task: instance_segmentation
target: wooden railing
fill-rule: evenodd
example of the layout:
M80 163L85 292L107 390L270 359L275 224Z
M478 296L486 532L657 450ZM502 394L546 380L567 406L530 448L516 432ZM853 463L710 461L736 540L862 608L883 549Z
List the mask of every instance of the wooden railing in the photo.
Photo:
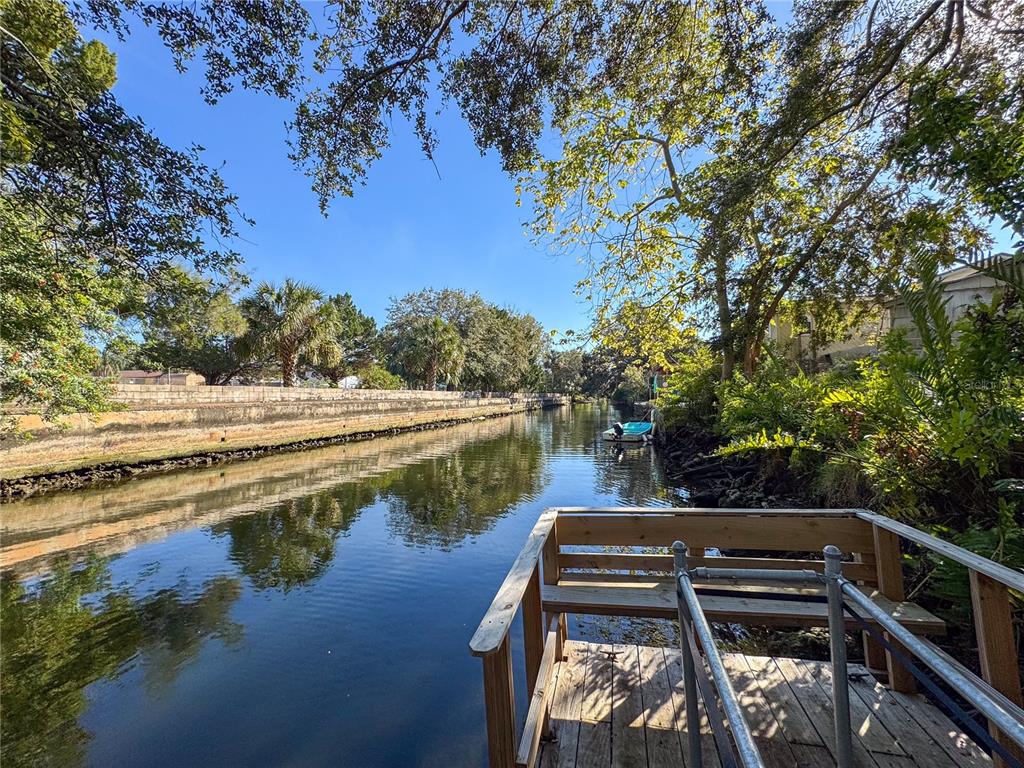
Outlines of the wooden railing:
M543 618L541 590L541 559L543 555L546 578L557 578L557 549L554 526L558 511L550 508L542 514L510 570L470 643L471 652L483 660L485 704L490 765L494 767L531 766L535 764L542 735L546 731L550 706L552 673L561 656L566 629L564 617L559 614ZM523 614L524 649L527 689L530 694L530 702L521 742L515 744L516 727L514 685L509 630L521 605Z
M857 518L872 524L878 555L880 588L902 596L903 588L899 542L901 538L965 566L968 570L975 631L982 680L1019 710L1024 705L1011 603L1011 592L1024 593L1024 574L889 518L864 510L857 510ZM908 674L888 657L890 684L896 691L912 689ZM993 726L991 734L1012 753L1024 762L1024 751ZM1003 764L997 757L996 765Z
M1009 592L1024 592L1024 575L890 519L862 509L822 509L584 508L548 508L539 519L469 644L473 654L482 657L490 766L534 766L541 738L548 728L552 672L561 655L566 633L566 616L545 610L542 585L555 587L562 577L589 570L673 572L671 554L609 552L604 547L652 547L667 552L673 540L685 540L690 548L690 568L708 564L721 568L757 568L825 571L819 552L829 543L854 556L843 568L844 575L900 605L905 600L899 539L905 539L964 565L969 569L982 676L987 684L1019 708L1022 701ZM509 630L520 606L523 614L525 672L530 704L521 738L516 741L514 692ZM888 674L888 682L895 691L913 692L913 678L891 656L865 636L868 666ZM706 547L766 554L746 557L703 557ZM803 560L778 557L780 553L807 552ZM561 610L556 601L549 601L552 610Z

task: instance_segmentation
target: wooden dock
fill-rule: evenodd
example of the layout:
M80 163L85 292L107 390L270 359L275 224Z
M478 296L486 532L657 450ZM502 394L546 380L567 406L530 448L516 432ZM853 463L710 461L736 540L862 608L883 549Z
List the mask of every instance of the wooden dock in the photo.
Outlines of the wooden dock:
M470 642L470 651L482 661L490 768L533 768L537 766L685 766L689 745L681 680L684 655L677 649L587 644L567 639L568 614L679 619L688 655L710 668L690 702L706 721L710 709L718 735L701 738L706 766L735 762L745 766L835 766L840 751L854 768L971 768L987 764L1024 768L1024 711L1010 591L1024 593L1024 575L893 520L862 510L650 508L550 508L541 514ZM904 595L902 545L930 550L968 569L981 675L976 675L926 638L945 634L945 622ZM855 665L834 693L830 665L814 661L728 654L721 660L709 621L780 627L830 626L830 639L853 632L863 638L867 666ZM964 724L955 726L917 691L923 664L961 693ZM521 614L528 709L524 720L517 719L510 630ZM850 728L833 726L833 707L851 710ZM977 745L960 731L969 727Z
M681 657L679 649L566 641L564 660L555 665L550 720L552 739L542 741L538 764L547 768L675 768L685 765L687 729L683 696ZM833 739L831 669L825 662L723 653L723 659L766 765L778 768L830 768L836 765L832 750ZM861 768L975 768L993 764L990 758L922 696L894 693L875 680L864 666L850 665L855 762ZM719 765L710 730L704 719L704 763L710 768Z

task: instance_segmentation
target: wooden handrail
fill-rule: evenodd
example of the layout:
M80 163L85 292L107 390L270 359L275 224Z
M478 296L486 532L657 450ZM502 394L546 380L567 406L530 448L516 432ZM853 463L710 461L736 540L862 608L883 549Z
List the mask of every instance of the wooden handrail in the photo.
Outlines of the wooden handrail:
M538 563L541 552L557 516L557 509L547 509L541 515L516 559L471 640L469 646L472 654L476 656L486 656L499 650L525 594Z
M563 609L541 600L541 585L558 585L562 569L614 569L670 570L667 556L653 552L562 552L561 545L663 545L683 527L698 546L764 550L815 551L823 534L856 555L856 561L848 566L853 579L877 584L880 594L895 601L903 598L899 537L916 543L968 568L983 680L1007 701L1020 708L1022 699L1016 658L1006 653L1014 639L1009 591L1024 593L1024 573L999 564L899 522L863 509L742 509L647 507L558 507L543 511L470 641L471 654L483 657L489 757L491 768L508 768L534 764L551 699L550 673L560 654L566 631L564 612L549 614L546 629L542 625L542 610L559 611ZM524 647L528 695L532 701L522 739L517 743L509 629L521 605L524 612ZM792 568L798 562L748 558L707 558L718 566L727 560L746 566ZM912 682L889 657L887 661L890 681L895 691L912 690ZM778 518L762 525L749 525L737 518ZM817 561L800 561L799 565L816 567ZM1007 736L995 730L994 735L1006 744ZM745 543L749 535L755 536L756 545ZM812 518L829 518L817 525Z
M865 510L852 508L846 509L769 508L734 508L672 507L643 507L624 506L620 507L557 507L551 509L560 514L629 514L710 516L725 515L768 516L856 517Z
M792 515L763 515L761 509L751 512L716 515L679 513L663 515L629 513L615 514L564 514L557 517L556 528L560 545L583 545L666 546L676 539L683 539L693 548L713 547L783 551L818 551L831 542L845 551L870 553L874 549L871 524L854 516Z
M1017 707L1024 704L1019 671L1019 659L1009 651L1015 647L1015 636L1009 591L1024 592L1024 574L899 522L867 510L858 510L857 516L873 525L876 532L883 530L924 547L966 567L968 571L975 630L982 676L986 684ZM990 722L990 732L1019 760L1024 761L1024 749ZM1006 763L997 754L993 763L1001 768ZM892 686L899 691L898 682Z
M938 553L966 567L971 570L989 577L1016 591L1024 593L1024 573L999 564L963 548L949 543L892 519L867 510L862 509L856 511L859 518L897 534L901 537Z

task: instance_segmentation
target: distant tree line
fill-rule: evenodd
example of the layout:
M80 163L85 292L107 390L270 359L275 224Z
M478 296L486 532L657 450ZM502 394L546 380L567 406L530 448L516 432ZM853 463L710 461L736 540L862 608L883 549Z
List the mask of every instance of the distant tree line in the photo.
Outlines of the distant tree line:
M175 268L137 311L139 326L111 341L105 352L106 373L113 374L119 369L189 370L203 375L209 385L277 380L284 386L311 385L339 386L346 377L356 377L363 388L454 388L488 391L554 390L570 394L607 395L618 385L625 362L607 352L553 351L549 336L535 317L487 302L480 295L456 289L426 289L391 300L384 327L357 307L349 294L328 295L311 285L289 279L278 285L264 282L243 293L239 284L226 286Z

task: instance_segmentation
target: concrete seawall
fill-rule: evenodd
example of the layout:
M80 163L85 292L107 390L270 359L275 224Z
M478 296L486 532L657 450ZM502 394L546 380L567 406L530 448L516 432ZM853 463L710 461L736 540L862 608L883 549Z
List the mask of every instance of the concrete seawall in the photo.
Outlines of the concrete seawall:
M141 463L199 454L225 452L404 429L504 415L568 403L562 395L449 392L312 389L301 388L146 385L118 385L115 398L124 410L70 417L63 428L42 421L36 414L15 414L20 429L32 434L33 440L6 441L0 449L0 479L10 479L71 471L100 465Z
M221 523L348 483L355 484L441 456L448 456L468 446L526 433L526 415L518 414L509 417L479 420L427 432L416 432L330 446L307 453L282 452L245 461L189 469L184 483L180 473L161 473L123 483L78 489L71 505L64 494L41 494L5 508L0 516L0 563L26 577L47 571L55 558L69 554L113 555L178 532Z

